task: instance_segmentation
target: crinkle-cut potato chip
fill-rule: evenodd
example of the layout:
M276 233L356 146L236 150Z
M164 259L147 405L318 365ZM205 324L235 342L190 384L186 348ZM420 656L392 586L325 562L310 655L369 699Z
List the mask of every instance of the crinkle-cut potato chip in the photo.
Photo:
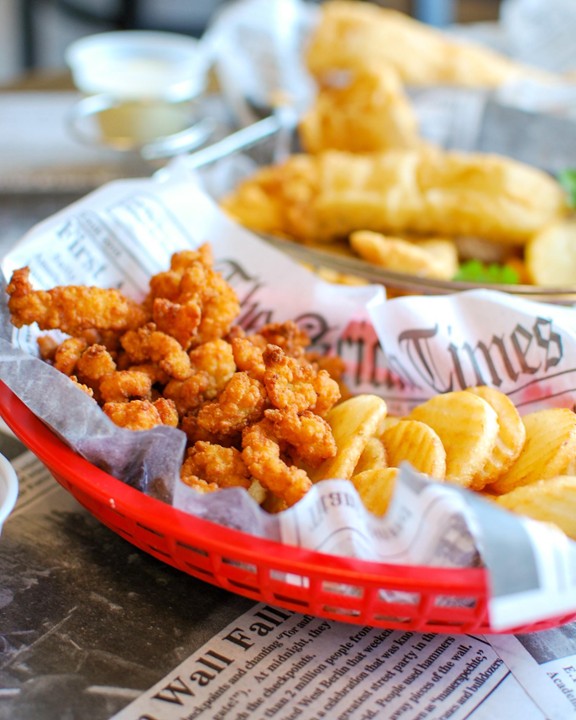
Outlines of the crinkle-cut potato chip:
M364 471L378 468L382 469L388 466L385 447L380 439L376 437L369 438L354 470L355 475Z
M337 448L336 456L326 460L317 468L309 472L313 483L324 479L335 478L350 479L370 438L381 435L384 418L386 417L387 407L383 399L374 395L362 394L350 398L339 404L329 411L326 418L332 429Z
M568 536L576 540L576 476L555 476L513 489L509 493L491 498L502 507L533 519L554 524Z
M454 276L458 268L458 264L455 246L451 243L454 250L452 261L446 262L448 256L440 257L434 254L423 244L414 243L402 238L386 236L378 232L360 230L352 233L349 238L351 246L361 258L375 265L392 271L411 274L422 277L449 280Z
M439 436L446 451L446 480L455 484L473 489L481 489L483 485L481 474L493 451L498 436L499 426L496 412L483 398L466 391L454 391L435 396L413 409L406 419L420 421L432 427Z
M550 225L534 235L525 248L525 262L530 281L536 285L558 287L568 287L576 285L576 221L573 217Z
M503 473L497 481L489 485L489 491L498 494L505 494L516 488L559 475L564 475L576 457L576 414L568 408L553 408L536 411L522 417L526 432L526 438L521 453L507 472Z
M485 400L492 406L498 416L499 432L492 454L485 466L482 475L487 483L496 481L502 474L508 470L518 457L523 448L526 436L525 426L516 407L507 395L494 388L486 386L477 386L466 389Z
M439 480L444 480L446 473L446 451L440 438L434 429L429 425L417 420L403 420L385 430L381 437L385 448L389 467L399 467L403 461L409 462L417 471Z
M368 281L350 274L341 272L325 267L314 268L314 266L306 265L310 270L314 272L322 279L329 283L351 286L362 286L368 284Z
M374 514L380 516L385 514L389 506L394 490L396 477L399 472L397 468L376 468L366 470L352 476L351 481L358 493L365 507Z

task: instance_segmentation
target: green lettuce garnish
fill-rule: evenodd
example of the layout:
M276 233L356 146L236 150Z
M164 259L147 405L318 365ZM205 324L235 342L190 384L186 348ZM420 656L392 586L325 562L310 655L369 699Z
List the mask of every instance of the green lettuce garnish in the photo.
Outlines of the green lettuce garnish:
M495 263L485 264L478 260L470 260L461 264L458 271L452 280L456 281L469 282L483 284L518 284L520 280L519 273L512 267Z
M566 169L559 172L557 177L560 184L566 192L568 203L571 208L576 209L576 169Z

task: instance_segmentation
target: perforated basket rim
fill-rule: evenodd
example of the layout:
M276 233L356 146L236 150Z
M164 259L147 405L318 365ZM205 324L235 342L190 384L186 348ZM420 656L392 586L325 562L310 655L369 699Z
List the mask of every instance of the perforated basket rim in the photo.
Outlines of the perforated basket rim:
M487 610L489 574L482 568L457 569L401 565L367 561L349 557L330 555L265 539L190 515L125 484L92 464L73 451L0 380L0 414L17 437L48 469L59 483L104 524L117 531L116 518L127 518L135 530L133 535L120 534L137 546L187 573L241 595L296 610L356 624L371 624L375 626L451 633L466 632L500 633L490 627ZM374 615L375 596L383 588L399 592L423 594L416 614L408 612L403 619ZM430 595L475 599L474 610L447 609L444 620L429 622ZM298 589L298 597L283 597L270 579L270 571L274 574L283 572L307 578L310 586ZM509 633L528 632L553 627L576 618L575 613L504 631ZM206 554L208 570L191 567L177 556L186 547ZM366 594L366 599L360 603L334 595L330 587L341 584L359 589ZM168 555L149 542L149 535L164 539L170 550ZM251 585L242 583L242 566L256 569ZM331 608L331 602L351 608L350 614ZM213 573L215 564L218 568L225 571Z

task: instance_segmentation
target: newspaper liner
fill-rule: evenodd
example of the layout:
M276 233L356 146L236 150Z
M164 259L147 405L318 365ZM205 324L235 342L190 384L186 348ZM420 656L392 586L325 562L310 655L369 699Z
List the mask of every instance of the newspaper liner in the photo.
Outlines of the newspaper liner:
M413 297L387 301L380 286L345 287L329 285L224 216L193 174L185 172L180 162L151 178L111 182L33 228L1 263L5 278L17 267L29 265L33 286L48 288L58 284L81 284L117 287L134 298L142 298L150 274L167 268L172 252L210 242L220 271L237 290L242 304L239 323L253 331L266 322L293 318L309 330L316 349L340 353L347 363L349 384L353 392L374 392L386 398L391 412L403 412L435 393L479 383L493 384L511 395L523 412L549 405L574 405L576 341L573 309L532 303L486 290L434 298ZM182 510L255 535L329 553L385 562L450 567L487 566L492 585L491 622L496 630L576 611L575 545L556 529L512 516L471 493L429 481L403 466L390 512L381 520L366 512L351 483L338 479L317 484L300 503L280 515L268 516L241 488L202 496L180 483L178 475L186 441L182 431L164 427L137 433L114 426L89 397L35 355L35 328L12 329L3 299L0 378L73 449L114 476Z

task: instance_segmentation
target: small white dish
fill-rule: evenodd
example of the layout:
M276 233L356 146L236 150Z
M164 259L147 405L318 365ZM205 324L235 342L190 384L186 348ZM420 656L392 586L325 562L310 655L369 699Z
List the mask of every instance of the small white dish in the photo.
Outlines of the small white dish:
M0 532L5 521L15 507L18 494L18 477L12 465L7 458L0 454Z

